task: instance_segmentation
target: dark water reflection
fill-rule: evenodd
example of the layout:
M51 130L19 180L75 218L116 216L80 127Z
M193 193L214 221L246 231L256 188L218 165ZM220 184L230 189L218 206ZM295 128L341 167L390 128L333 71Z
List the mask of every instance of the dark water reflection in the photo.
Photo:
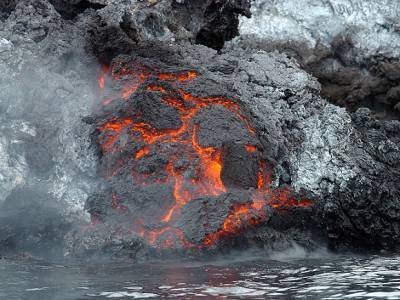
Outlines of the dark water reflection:
M162 262L133 265L128 263L85 265L73 264L67 266L23 261L0 260L0 299L141 299L145 298L218 299L291 299L295 298L306 299L400 299L400 257L388 257L372 256L368 257L330 256L302 259L277 257L268 259L227 259L204 263Z

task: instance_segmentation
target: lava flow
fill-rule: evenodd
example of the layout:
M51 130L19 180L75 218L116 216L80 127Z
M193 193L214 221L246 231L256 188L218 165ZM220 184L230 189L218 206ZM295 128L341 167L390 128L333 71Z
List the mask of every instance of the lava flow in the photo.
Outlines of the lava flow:
M100 148L103 154L116 153L123 150L128 142L122 142L126 136L140 146L131 156L134 165L131 171L132 180L135 185L144 186L159 183L171 186L173 203L158 220L152 220L156 226L150 228L141 221L134 221L133 229L151 245L161 248L174 248L178 246L184 248L202 248L214 245L221 239L231 237L251 226L261 224L267 220L266 207L281 209L292 207L310 207L312 202L305 200L299 201L293 198L288 190L272 189L268 171L264 162L259 160L258 187L252 192L251 203L232 205L231 210L219 230L206 234L201 244L189 242L177 224L183 208L190 202L203 197L217 197L229 191L220 176L224 167L224 146L208 146L202 144L199 138L199 125L195 118L210 106L219 106L231 113L246 128L248 136L257 141L255 131L237 103L230 99L221 96L215 97L200 97L186 92L184 88L200 75L192 70L173 73L155 71L157 70L116 62L110 71L104 66L98 80L100 91L104 92L107 78L120 86L119 96L112 98L108 98L102 102L106 106L115 101L131 101L139 92L156 93L164 105L171 108L179 117L179 126L168 128L160 128L137 112L136 116L115 117L103 123L98 127ZM169 159L162 170L138 173L137 167L140 162L151 157L153 153L161 153ZM120 210L125 215L129 213L129 209L117 200L117 195L113 193L111 201L112 207ZM256 155L259 151L255 144L245 144L246 152ZM156 177L155 171L166 175Z

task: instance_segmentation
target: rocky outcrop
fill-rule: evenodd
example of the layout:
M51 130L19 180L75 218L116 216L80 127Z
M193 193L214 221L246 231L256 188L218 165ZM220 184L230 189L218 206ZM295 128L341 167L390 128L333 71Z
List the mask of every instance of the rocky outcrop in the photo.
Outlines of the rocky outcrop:
M145 76L130 94L121 97L117 92L115 101L105 106L100 117L95 117L96 128L103 128L94 135L100 149L100 175L112 170L113 174L107 185L107 191L101 194L101 203L92 200L88 205L94 216L106 220L110 210L114 212L110 219L124 221L115 215L116 208L109 205L113 195L128 216L130 211L141 212L142 217L150 213L148 228L152 228L151 222L159 223L164 214L175 202L167 196L172 194L167 180L165 196L159 182L152 198L141 194L151 195L154 187L150 183L162 181L164 167L168 171L169 156L163 156L162 147L156 153L149 148L137 166L134 158L145 144L131 139L130 134L105 130L111 120L130 119L135 110L142 108L138 122L147 122L162 132L162 128L181 128L182 124L174 110L161 112L163 93L169 89L172 80L174 99L180 102L179 89L203 99L211 99L215 97L227 97L237 103L254 128L255 138L237 136L244 129L236 128L232 119L229 127L214 120L229 118L229 112L223 112L223 116L210 108L210 118L201 112L196 118L200 128L196 136L202 146L230 149L233 165L229 156L225 156L221 173L223 184L239 191L250 192L253 186L251 178L257 175L258 166L252 167L252 161L236 146L228 146L231 140L239 144L254 143L257 147L256 153L269 164L272 178L271 189L287 187L299 204L304 199L313 199L309 209L302 210L293 205L293 222L288 225L285 214L281 215L280 208L270 203L264 207L267 216L259 225L239 235L242 243L259 244L273 248L280 248L274 242L281 243L279 236L284 235L286 240L303 245L315 245L322 241L337 249L396 250L399 237L396 229L399 224L399 184L396 179L399 174L399 138L396 133L400 125L399 121L377 121L372 119L368 109L359 110L353 115L338 107L327 103L319 95L319 84L291 60L282 55L259 52L230 50L218 55L209 49L187 45L184 49L179 50L172 46L142 50L138 47L132 56L114 60L114 64L121 64L127 75L124 79L128 82L146 69L150 70L156 65L159 72L169 72L170 76L165 84L157 74ZM244 194L240 199L220 202L220 214L214 215L213 221L197 218L195 234L186 227L191 225L185 221L204 214L202 206L192 206L199 201L207 206L208 200L192 199L183 211L189 215L176 223L190 241L205 242L210 223L217 223L216 228L220 228L232 209L232 203L249 203ZM190 82L185 81L174 83L173 74L179 74L188 70L195 73ZM135 131L135 125L128 122L121 132ZM244 238L249 234L268 232L273 229L272 233L263 238L256 234L249 238ZM139 198L149 205L147 213L140 209ZM139 130L136 135L139 140L147 134ZM153 92L147 90L149 86L160 87ZM154 214L161 211L160 215L153 221ZM163 194L161 203L155 201ZM208 224L202 231L200 224ZM169 120L165 125L156 123ZM157 107L152 109L146 101ZM115 74L119 78L117 69L113 69ZM243 162L235 165L235 159ZM228 171L230 178L223 177ZM157 208L153 207L148 203L154 203ZM202 125L204 117L207 125ZM145 188L139 188L144 183Z
M149 40L162 41L188 40L217 49L221 49L225 41L230 40L239 34L238 30L239 16L244 15L250 18L250 0L231 0L227 1L213 0L201 1L171 0L165 1L153 0L124 2L108 0L77 0L73 1L57 0L50 1L63 18L69 20L75 18L87 9L101 9L100 14L105 24L120 27L133 42Z
M399 99L397 93L399 83L399 54L398 49L400 44L399 25L396 19L400 11L400 5L396 2L384 0L369 2L371 1L348 0L344 1L328 0L321 1L317 4L307 0L297 1L288 0L282 1L259 0L254 2L252 10L253 16L250 20L243 19L241 25L241 38L240 43L245 47L263 49L268 51L277 49L297 59L303 68L310 72L318 79L322 86L321 95L334 103L348 109L353 112L362 107L369 107L375 117L391 119L399 119Z
M58 8L45 0L35 1L26 0L18 2L0 24L1 89L0 188L1 193L0 230L1 251L56 249L70 256L110 255L138 260L147 256L178 251L189 256L235 248L254 246L281 250L297 244L310 249L326 244L337 250L381 250L398 251L400 212L399 160L400 156L399 121L375 120L368 109L358 109L353 114L321 98L321 85L294 60L276 52L228 47L217 52L225 40L235 35L238 13L248 14L248 1L147 1L125 4L109 1L101 9L91 6L82 13L74 9L73 23ZM390 64L385 67L385 74L395 80L397 70ZM22 215L30 216L24 222L18 222ZM395 87L389 95L396 97Z

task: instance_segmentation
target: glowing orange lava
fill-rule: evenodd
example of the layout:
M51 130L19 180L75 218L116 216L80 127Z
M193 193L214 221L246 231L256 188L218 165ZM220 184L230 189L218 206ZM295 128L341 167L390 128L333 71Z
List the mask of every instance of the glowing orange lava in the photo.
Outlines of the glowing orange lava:
M264 222L267 218L265 209L267 205L276 209L287 209L293 207L308 207L312 206L312 202L306 199L300 200L293 198L289 190L285 189L281 190L277 189L271 190L270 187L269 176L265 168L265 164L261 164L262 168L258 175L258 189L252 193L252 204L243 204L235 206L225 221L221 229L216 232L207 235L204 239L203 244L207 246L212 246L222 239L228 237L233 237L250 226L255 226Z
M105 65L101 68L98 78L98 85L101 93L103 92L105 87L106 77L109 71L109 66Z
M202 245L195 245L187 241L183 232L178 228L174 227L176 218L180 213L183 207L191 201L206 196L218 196L228 191L221 178L221 173L224 165L222 148L202 146L199 142L199 127L194 118L198 113L200 109L214 105L221 105L231 112L244 123L250 136L256 139L255 132L248 119L242 112L237 102L223 97L201 97L185 92L182 88L182 84L190 83L200 75L196 72L190 71L174 73L157 73L144 68L134 67L116 63L111 71L111 76L114 80L122 82L120 97L125 100L132 96L143 84L146 91L159 93L163 102L176 109L179 114L182 125L176 129L158 129L141 119L127 118L118 118L107 121L98 128L100 147L103 153L117 151L123 147L120 141L125 133L145 145L132 156L137 161L160 149L161 145L166 143L179 145L182 150L182 154L192 162L196 161L197 168L192 178L185 177L183 169L174 164L178 157L174 156L169 157L169 161L165 168L166 175L165 184L171 184L174 202L160 219L156 229L147 229L143 224L143 220L136 221L133 229L151 245L161 248L174 248L178 245L183 248L201 248L215 245L220 240L224 238L234 236L250 226L261 224L267 219L266 212L267 205L273 208L282 209L293 207L308 207L313 204L308 200L295 200L287 189L279 190L271 188L271 182L265 161L259 160L260 170L258 174L258 184L257 189L253 191L251 202L247 204L233 205L230 213L219 230L206 236ZM147 174L138 174L132 169L132 175L137 184L147 185ZM103 92L108 68L103 68L98 80L99 88ZM125 213L128 209L117 202L117 196L112 194L112 207L119 209ZM253 145L244 145L247 152L257 154L259 150ZM179 83L181 84L174 92L167 87ZM110 98L103 101L103 105L107 105L114 100ZM166 83L154 84L154 79ZM145 85L149 79L153 80L151 84Z
M246 150L246 151L251 152L249 153L255 152L257 151L257 147L253 145L247 145L245 146Z
M132 125L132 121L128 119L122 119L122 118L117 120L108 122L99 128L100 133L101 132L105 134L100 137L101 148L103 152L112 151L114 148L115 144L122 133L131 123Z
M193 71L186 71L188 72L183 72L178 74L170 73L162 73L158 74L158 77L163 80L174 81L183 81L192 80L196 78L197 77L197 73Z
M147 147L145 147L141 149L136 153L135 158L135 160L137 160L145 156L150 153L150 149Z

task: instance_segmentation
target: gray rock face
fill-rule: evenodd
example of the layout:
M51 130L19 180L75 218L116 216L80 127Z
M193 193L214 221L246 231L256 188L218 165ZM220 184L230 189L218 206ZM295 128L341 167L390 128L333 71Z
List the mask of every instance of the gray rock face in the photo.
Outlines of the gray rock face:
M282 1L256 0L252 8L253 17L249 19L242 18L241 29L242 43L247 46L269 50L278 49L298 59L302 66L318 78L322 85L322 95L335 103L354 111L360 107L369 107L380 118L399 119L399 99L396 93L399 82L399 51L400 39L398 19L400 12L399 2L387 0L373 1L351 0L342 1L334 0L326 0L317 2L306 0L296 1L288 0Z
M231 39L238 35L239 15L250 16L250 0L244 0L205 0L183 1L169 0L165 1L155 0L147 0L141 1L137 0L127 1L99 0L52 0L50 1L63 18L69 20L75 18L87 9L99 10L99 14L106 25L120 27L131 40L135 42L147 40L162 41L189 40L217 49L221 49L226 41Z
M398 17L400 10L400 3L388 0L367 1L355 0L324 0L317 2L306 0L295 1L291 0L280 1L266 0L256 0L252 6L253 17L249 19L242 19L241 26L241 35L253 34L269 40L287 42L291 40L306 44L310 48L315 48L319 43L329 47L338 34L345 32L351 35L354 43L356 59L360 61L369 56L375 56L380 53L384 53L389 58L399 57L398 47L400 40L398 33Z
M138 260L154 253L180 249L186 256L235 247L259 246L268 249L284 249L296 243L308 248L327 244L336 249L383 250L398 251L400 211L400 153L399 122L375 120L367 108L352 113L327 102L320 95L321 85L295 61L283 54L229 47L219 52L190 42L198 42L216 48L235 35L237 14L248 14L248 1L143 1L139 2L95 1L57 2L23 0L1 14L0 33L0 244L0 251L40 251L55 249L71 256L110 255ZM391 64L385 66L385 78L396 81L396 68ZM109 71L99 65L97 60L109 64ZM397 96L395 87L390 92L392 99ZM30 216L24 222L18 222L22 215ZM170 220L167 213L171 208L174 212ZM100 8L83 2L105 5ZM69 10L74 21L64 13Z

